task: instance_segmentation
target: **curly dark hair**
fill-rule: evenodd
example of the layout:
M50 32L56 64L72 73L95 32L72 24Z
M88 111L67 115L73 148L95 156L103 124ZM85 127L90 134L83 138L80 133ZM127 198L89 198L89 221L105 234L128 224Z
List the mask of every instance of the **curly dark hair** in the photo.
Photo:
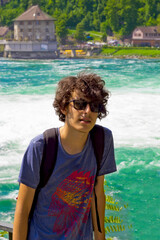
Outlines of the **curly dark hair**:
M98 118L101 119L107 116L108 112L106 108L110 94L110 92L103 86L105 86L105 82L101 78L101 77L96 74L88 73L81 73L76 76L78 77L72 76L70 76L66 77L59 81L58 86L53 104L53 106L55 109L56 113L59 117L59 121L65 122L65 115L60 111L65 109L69 103L70 102L72 93L76 90L82 93L83 96L87 98L92 102L97 102L102 105L101 106L100 110L98 113Z

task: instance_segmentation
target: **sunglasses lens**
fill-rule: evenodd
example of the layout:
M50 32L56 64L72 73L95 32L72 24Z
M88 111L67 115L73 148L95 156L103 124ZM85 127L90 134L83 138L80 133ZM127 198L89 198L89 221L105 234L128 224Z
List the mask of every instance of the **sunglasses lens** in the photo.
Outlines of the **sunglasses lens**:
M82 100L74 100L74 108L78 110L84 110L86 108L87 104L88 103Z
M95 113L99 112L100 106L98 103L90 103L90 107L92 112L97 112Z
M92 112L94 112L98 113L100 110L100 104L98 103L90 103L92 102L89 103L83 100L73 100L74 108L77 110L85 110L88 103L90 106L90 108Z

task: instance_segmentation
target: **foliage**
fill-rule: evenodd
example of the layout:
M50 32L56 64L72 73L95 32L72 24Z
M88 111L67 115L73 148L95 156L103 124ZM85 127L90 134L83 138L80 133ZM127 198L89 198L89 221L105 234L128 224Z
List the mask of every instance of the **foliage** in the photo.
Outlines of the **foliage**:
M5 25L10 26L13 24L13 20L26 10L32 5L38 4L42 10L46 12L53 17L56 17L57 21L55 22L58 33L57 34L59 39L63 39L66 34L66 30L63 36L62 32L62 25L63 23L65 28L70 28L75 29L80 27L78 26L83 26L85 31L100 31L108 35L112 33L119 35L122 38L131 34L135 27L139 26L143 26L160 25L160 4L158 0L118 0L86 0L42 0L9 0L6 4L0 5L0 25ZM60 21L63 19L63 22Z
M66 27L66 23L65 18L64 19L60 19L57 21L56 28L57 39L60 43L64 44L65 42L66 37L68 32Z
M117 200L111 195L107 194L109 195L106 195L106 205L105 207L107 211L106 210L105 219L105 230L106 234L110 236L107 240L112 240L116 238L112 237L111 236L117 232L122 232L128 230L130 231L132 228L132 224L129 224L124 217L127 215L125 212L127 210L128 206L128 204L123 204ZM109 188L108 185L107 187Z
M8 233L7 231L6 231L0 231L0 237L4 237L9 234Z
M101 38L102 41L105 42L107 41L107 34L104 32Z
M85 39L84 29L84 25L82 23L78 23L80 24L77 24L75 36L75 39L79 42L86 40Z

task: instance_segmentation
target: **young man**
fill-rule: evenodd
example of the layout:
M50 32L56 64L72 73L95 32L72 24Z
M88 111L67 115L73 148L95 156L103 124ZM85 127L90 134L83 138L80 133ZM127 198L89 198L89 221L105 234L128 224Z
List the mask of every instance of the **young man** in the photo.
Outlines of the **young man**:
M100 77L95 74L81 74L76 77L71 76L63 79L59 82L58 87L53 105L60 120L64 122L64 125L58 129L58 145L56 163L52 173L46 185L40 191L32 217L28 225L28 218L33 201L36 189L40 180L40 174L39 174L43 151L44 144L43 133L32 140L24 156L19 177L20 186L15 215L13 235L13 240L85 240L92 240L94 235L94 240L105 240L104 220L105 208L104 179L104 175L116 171L114 156L112 133L109 129L104 128L104 151L98 174L97 173L97 163L90 135L90 131L94 126L98 116L99 120L107 115L107 111L106 107L110 93L104 87L104 82ZM98 211L99 225L97 219L97 213Z

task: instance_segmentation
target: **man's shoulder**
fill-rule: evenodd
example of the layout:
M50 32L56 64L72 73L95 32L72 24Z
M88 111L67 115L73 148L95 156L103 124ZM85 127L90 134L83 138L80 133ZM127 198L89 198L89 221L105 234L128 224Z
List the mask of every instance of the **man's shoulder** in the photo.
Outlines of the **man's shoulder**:
M109 128L99 125L96 124L95 127L102 129L103 129L105 136L110 137L108 136L112 136L112 132Z
M36 136L30 141L30 145L33 145L35 147L39 147L44 145L44 137L42 132L41 134L40 134Z
M112 131L108 128L107 127L103 127L104 131L104 135L105 134L109 136L113 135L112 134Z

